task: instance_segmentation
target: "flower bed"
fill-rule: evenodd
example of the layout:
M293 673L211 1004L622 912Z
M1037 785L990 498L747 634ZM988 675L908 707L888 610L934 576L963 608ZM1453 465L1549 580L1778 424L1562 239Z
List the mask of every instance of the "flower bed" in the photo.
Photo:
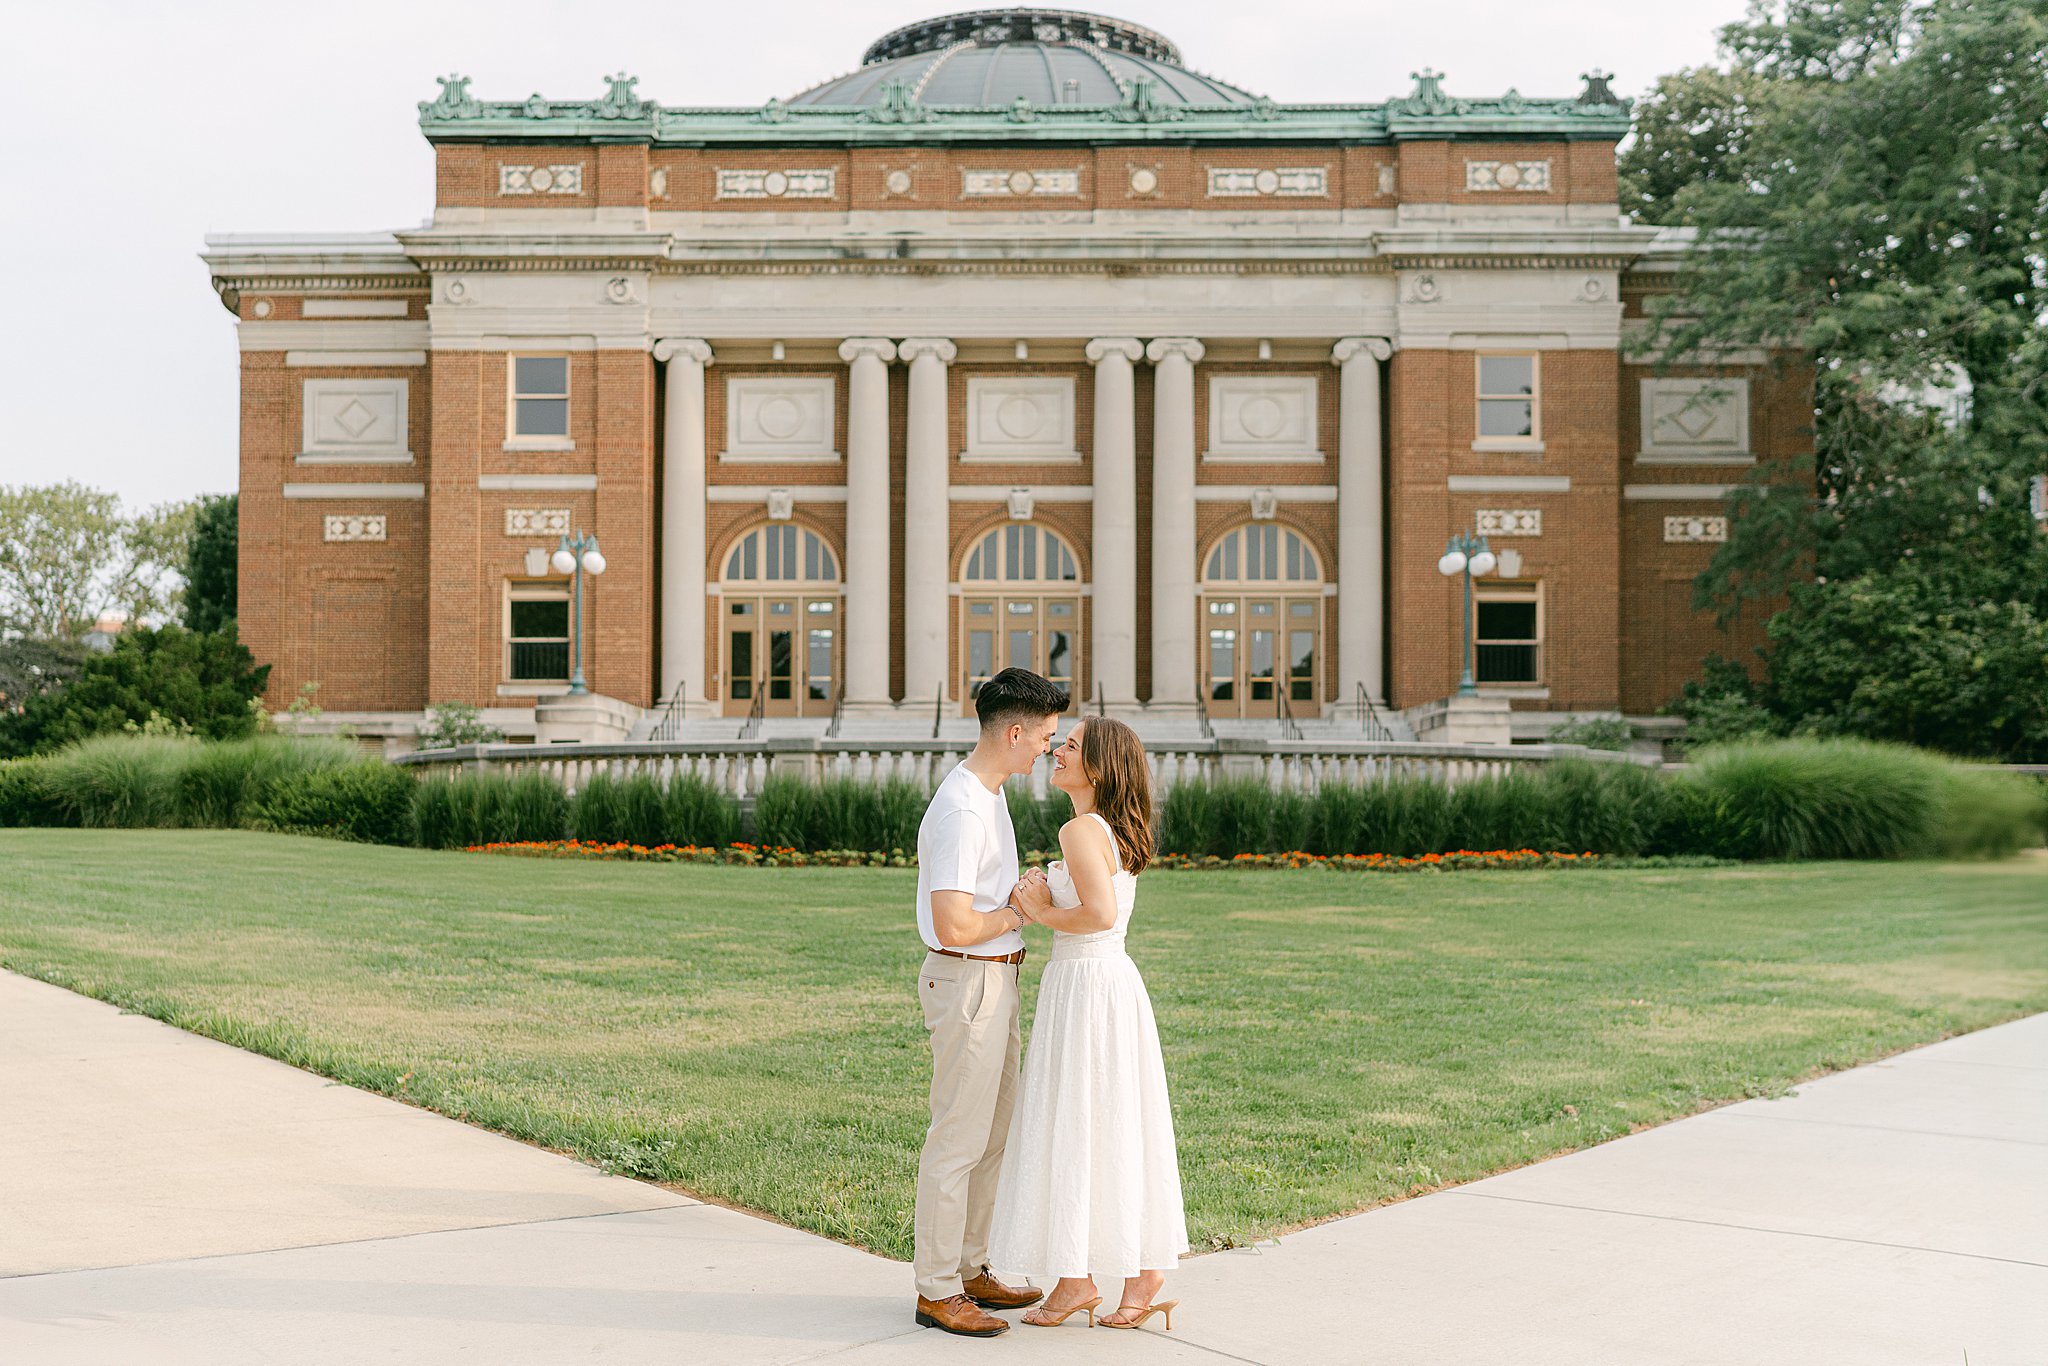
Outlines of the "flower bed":
M809 853L789 847L735 843L718 847L668 844L656 845L561 840L479 844L466 847L466 852L540 858L779 867L915 867L915 855L902 851L823 850ZM1479 851L1464 850L1402 858L1383 854L1323 856L1298 851L1264 854L1240 854L1230 859L1167 854L1156 857L1153 867L1171 869L1307 869L1364 872L1419 872L1485 869L1576 867L1601 862L1602 855L1524 849ZM1026 853L1025 863L1042 863L1058 856L1056 852L1033 850Z

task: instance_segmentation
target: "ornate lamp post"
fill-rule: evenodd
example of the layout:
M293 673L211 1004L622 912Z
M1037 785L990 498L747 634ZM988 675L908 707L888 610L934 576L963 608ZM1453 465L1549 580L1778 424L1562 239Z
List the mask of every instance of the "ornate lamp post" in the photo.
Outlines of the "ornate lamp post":
M1463 575L1464 585L1464 631L1463 672L1458 691L1461 696L1476 696L1473 663L1473 577L1491 573L1497 562L1484 537L1462 531L1448 540L1446 551L1436 564L1439 572L1447 577Z
M571 534L565 533L549 562L556 573L573 575L574 584L573 667L569 695L585 695L587 690L582 664L583 613L583 575L587 573L593 576L603 574L607 563L599 548L595 535L578 532Z

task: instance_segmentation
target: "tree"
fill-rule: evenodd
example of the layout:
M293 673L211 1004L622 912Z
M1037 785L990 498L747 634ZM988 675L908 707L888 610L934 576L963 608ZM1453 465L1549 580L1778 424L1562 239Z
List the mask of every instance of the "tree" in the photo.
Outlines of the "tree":
M125 633L116 639L112 653L91 656L73 683L29 699L20 714L0 715L0 756L47 751L89 736L148 726L184 728L207 739L238 739L256 731L258 705L271 666L256 666L250 652L239 643L232 626L218 633L195 634L174 625Z
M238 497L234 494L204 496L197 505L184 575L186 582L184 601L185 625L190 629L203 632L216 630L237 616L238 570Z
M79 675L90 653L82 644L70 640L0 639L0 711L18 712L31 698L61 687Z
M181 616L187 584L183 573L188 565L198 503L191 500L159 504L122 524L122 555L112 587L114 606L132 622L162 624Z
M108 585L117 574L122 554L122 520L118 498L71 481L47 486L0 487L0 625L34 638L76 639L89 629L108 600Z
M1724 66L1679 73L1658 84L1623 165L1638 213L1698 230L1673 294L1655 304L1647 352L1661 364L1724 346L1760 346L1813 367L1815 455L1761 464L1731 498L1732 534L1697 585L1698 601L1728 617L1746 600L1787 600L1769 625L1768 676L1756 696L1788 726L1904 737L1917 729L1891 707L1891 699L1981 696L1987 672L2003 669L2004 686L2041 687L2026 644L2048 612L2048 542L2027 510L2027 481L2048 466L2048 343L2039 320L2048 283L2048 62L2048 14L2030 0L1778 0L1722 32ZM1980 726L1945 729L1943 744L1972 753L2041 753L2030 723L1991 708ZM1974 637L1968 650L1936 645L1949 633Z

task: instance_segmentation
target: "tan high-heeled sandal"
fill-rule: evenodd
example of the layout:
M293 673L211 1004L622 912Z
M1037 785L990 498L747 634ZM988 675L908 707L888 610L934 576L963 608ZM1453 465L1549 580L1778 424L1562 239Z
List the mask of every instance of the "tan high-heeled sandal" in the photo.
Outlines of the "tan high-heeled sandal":
M1102 1303L1099 1295L1094 1298L1056 1311L1049 1309L1042 1304L1027 1310L1020 1321L1030 1326L1056 1327L1061 1325L1076 1312L1086 1312L1089 1326L1094 1327L1096 1322L1094 1311ZM1049 1321L1032 1318L1034 1314L1045 1315Z
M1137 1317L1123 1322L1112 1322L1106 1317L1094 1325L1113 1329L1138 1329L1155 1313L1163 1315L1166 1331L1171 1331L1171 1312L1178 1304L1177 1299L1141 1306L1121 1304L1116 1312L1120 1314L1136 1313Z

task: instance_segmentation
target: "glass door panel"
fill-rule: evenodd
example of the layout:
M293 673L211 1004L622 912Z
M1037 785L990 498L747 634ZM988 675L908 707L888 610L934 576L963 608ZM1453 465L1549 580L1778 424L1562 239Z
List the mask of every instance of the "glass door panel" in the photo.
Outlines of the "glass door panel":
M829 599L815 599L806 603L805 702L830 704L834 699L835 670L833 649L836 630L837 603ZM806 708L815 713L819 708Z
M743 715L749 710L754 695L757 621L755 600L727 600L725 692L726 713Z
M1248 629L1246 635L1246 683L1244 716L1267 716L1277 714L1275 683L1277 647L1278 604L1271 599L1246 599L1244 608Z
M1043 676L1071 695L1075 686L1075 644L1078 638L1076 604L1073 600L1055 599L1044 603L1045 641Z

